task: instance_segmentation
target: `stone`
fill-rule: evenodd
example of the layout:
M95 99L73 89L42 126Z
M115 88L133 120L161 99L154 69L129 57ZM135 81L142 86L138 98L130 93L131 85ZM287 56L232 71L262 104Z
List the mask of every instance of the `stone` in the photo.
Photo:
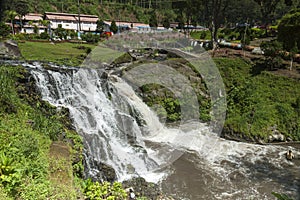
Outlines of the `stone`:
M11 40L8 40L4 42L0 42L0 57L7 58L11 58L13 59L21 57L21 53L18 47L18 45L15 41Z
M106 181L111 182L111 183L117 180L117 176L115 170L110 166L102 162L95 160L94 160L93 164L92 162L93 167L97 173L92 177L90 178L94 181L101 181L99 182Z
M131 188L134 192L137 198L138 197L146 197L149 199L157 199L161 194L160 188L157 184L146 182L146 180L145 179L141 177L136 177L138 178L133 178L122 183L124 188Z

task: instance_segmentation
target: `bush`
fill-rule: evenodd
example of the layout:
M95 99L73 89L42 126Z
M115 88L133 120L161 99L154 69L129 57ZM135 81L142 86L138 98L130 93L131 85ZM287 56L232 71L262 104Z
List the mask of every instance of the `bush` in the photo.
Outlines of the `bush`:
M0 22L0 37L4 37L4 38L8 36L10 33L10 27L9 26L2 22Z
M200 34L200 39L205 39L207 35L207 32L206 31L202 31Z
M100 38L100 36L95 34L89 33L81 35L82 40L83 40L89 43L95 43L99 42Z
M104 199L110 200L121 199L126 199L127 195L126 191L122 188L122 184L118 182L115 182L112 184L108 182L98 183L100 182L92 182L91 179L87 179L85 182L84 188L84 192L87 198L91 200Z
M50 39L50 35L46 32L42 32L40 35L40 38L43 39L47 40Z
M252 28L251 31L251 36L253 39L256 38L263 38L265 34L265 30L258 28Z

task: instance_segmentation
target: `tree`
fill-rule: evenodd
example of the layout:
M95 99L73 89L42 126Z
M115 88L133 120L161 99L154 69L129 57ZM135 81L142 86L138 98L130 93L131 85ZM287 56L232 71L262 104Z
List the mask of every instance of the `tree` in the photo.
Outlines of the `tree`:
M290 65L289 70L292 70L294 61L294 59L296 55L299 51L298 46L297 48L297 43L295 43L293 49L292 47L289 51Z
M181 14L179 15L178 15L177 19L178 23L178 27L180 30L184 29L185 22L184 24L184 18L182 14Z
M96 31L98 33L102 33L104 30L105 23L104 22L102 19L98 19L96 23L97 24Z
M262 15L262 19L266 27L266 33L265 31L266 36L268 35L267 28L267 27L272 21L273 18L274 20L274 13L276 9L277 5L280 1L276 0L253 0L260 6L260 10Z
M269 65L270 70L272 70L277 67L278 67L282 64L282 60L280 56L281 56L282 48L282 44L276 40L272 40L274 41L270 41L262 42L260 46L266 57L265 63L268 67Z
M111 22L110 31L112 31L114 34L118 32L118 28L115 21L114 20Z
M27 2L24 0L18 0L14 2L14 10L18 13L19 21L20 19L20 24L21 30L23 25L22 20L22 19L29 11L29 9L28 2Z
M293 48L296 42L298 44L297 48L300 49L300 9L298 9L290 12L284 16L283 17L278 27L278 40L282 42L283 44L284 49L289 50Z
M45 27L46 27L44 31L45 32L46 32L47 34L50 23L50 21L48 20L40 20L39 23L41 25Z
M202 0L202 4L203 4L205 8L204 11L204 16L208 23L209 23L208 26L211 33L211 39L213 50L215 50L217 46L218 41L218 37L217 36L218 30L221 26L222 22L223 23L226 16L228 6L234 1L232 0Z
M152 27L156 28L158 25L157 17L156 12L157 11L153 10L150 15L149 24L150 27L152 28Z
M14 24L13 23L15 19L16 16L18 15L16 11L12 10L8 10L7 12L6 10L6 15L9 20L10 20L12 32L14 36L15 33L14 28Z
M9 35L10 31L9 25L8 27L5 23L1 22L0 23L0 37L5 37Z
M287 51L289 52L290 64L290 70L292 70L294 58L297 53L299 52L300 46L300 34L299 36L300 30L300 9L296 9L298 10L293 10L284 16L283 17L278 27L278 40L282 42L283 44L283 48Z
M163 21L163 26L164 28L169 29L170 27L170 23L169 18L165 18Z
M55 35L59 37L61 39L66 39L67 34L65 29L61 27L63 26L60 24L58 24L58 27L55 31Z

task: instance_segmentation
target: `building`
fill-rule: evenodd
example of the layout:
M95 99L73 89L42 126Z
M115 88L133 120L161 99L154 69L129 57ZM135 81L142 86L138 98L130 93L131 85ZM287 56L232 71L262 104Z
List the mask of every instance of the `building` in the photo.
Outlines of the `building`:
M81 31L86 32L95 32L97 27L97 24L98 16L94 15L90 15L80 14L80 18L78 14L61 13L49 12L45 12L44 17L45 20L49 20L50 22L50 26L51 30L55 30L56 29L61 25L61 27L67 30Z
M138 22L134 22L120 21L116 21L116 25L118 26L120 32L126 31L137 32L151 32L151 29L149 25L147 24L142 23ZM111 24L111 21L104 21L105 25L109 28Z
M15 21L20 33L22 33L33 34L35 31L36 29L37 33L41 33L45 31L47 28L45 25L44 27L42 23L43 19L43 14L29 13L24 16L23 16L21 20L20 20L19 16L17 16L15 17Z

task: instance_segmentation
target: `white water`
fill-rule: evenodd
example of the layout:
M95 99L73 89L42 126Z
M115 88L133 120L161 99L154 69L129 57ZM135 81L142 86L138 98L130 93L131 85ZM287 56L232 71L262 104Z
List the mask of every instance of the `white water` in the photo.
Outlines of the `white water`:
M102 72L89 69L70 69L63 72L58 72L42 69L39 65L31 66L31 72L34 76L44 99L57 107L68 107L75 127L84 139L88 171L88 176L98 176L99 170L94 166L94 161L102 162L114 168L120 181L135 176L142 176L148 181L159 182L168 172L162 170L174 161L175 179L170 179L167 185L173 185L175 191L192 194L186 198L195 199L244 199L249 196L258 199L269 199L271 191L288 193L299 198L299 162L289 162L284 159L285 147L256 145L224 140L213 134L206 125L198 123L191 123L184 127L170 129L161 124L153 111L143 103L128 84L118 77L113 77L105 83L100 77ZM184 171L186 167L180 165L181 160L180 155L185 152L189 152L198 156L185 162L196 166L190 171L191 177L187 174L181 175L179 170ZM194 189L189 191L187 186L194 183L199 184L200 190ZM298 158L300 156L299 150L292 148ZM183 190L179 184L185 184ZM170 189L169 193L174 194L174 191ZM175 182L178 178L180 183ZM290 180L291 176L295 180ZM185 180L186 176L190 179Z

